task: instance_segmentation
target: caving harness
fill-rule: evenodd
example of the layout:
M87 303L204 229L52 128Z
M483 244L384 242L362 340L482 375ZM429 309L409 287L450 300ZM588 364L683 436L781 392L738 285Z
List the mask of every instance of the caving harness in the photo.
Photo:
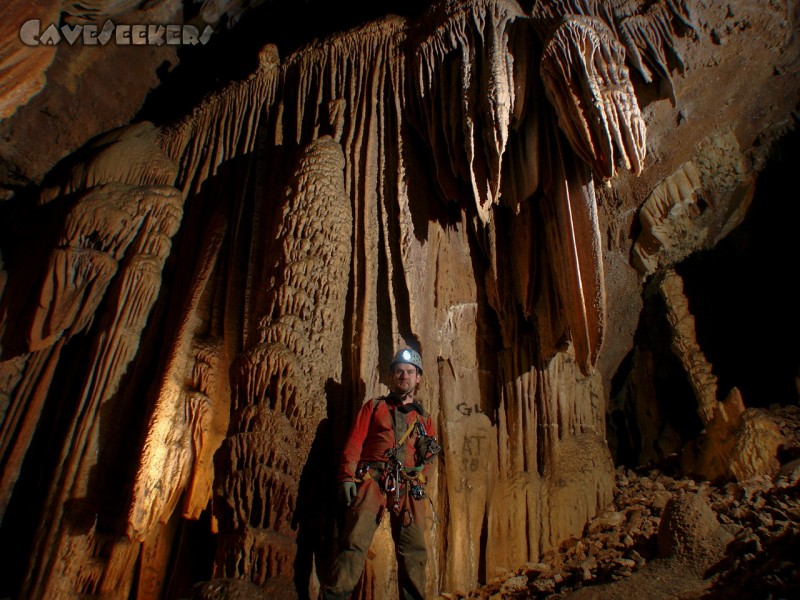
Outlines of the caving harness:
M426 477L422 472L425 465L433 460L441 450L435 436L429 436L417 410L417 414L400 439L396 441L394 446L385 451L386 461L361 462L356 473L356 482L362 482L372 479L377 479L381 490L391 501L391 509L398 515L403 511L403 525L410 526L413 522L413 517L408 506L408 496L418 501L426 497L425 491ZM405 443L416 429L417 435L415 446L417 461L417 466L404 466Z

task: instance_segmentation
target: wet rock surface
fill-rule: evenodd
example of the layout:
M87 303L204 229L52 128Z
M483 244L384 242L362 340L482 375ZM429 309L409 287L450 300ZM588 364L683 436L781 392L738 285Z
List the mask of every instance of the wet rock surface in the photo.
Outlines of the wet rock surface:
M708 482L684 478L670 465L635 469L617 468L613 503L587 524L582 538L569 540L557 550L544 555L539 563L530 563L466 595L442 594L438 600L470 598L493 599L600 598L800 598L800 460L795 458L800 450L800 406L790 406L771 409L767 414L779 427L787 440L780 450L782 466L775 478L763 477L741 482Z

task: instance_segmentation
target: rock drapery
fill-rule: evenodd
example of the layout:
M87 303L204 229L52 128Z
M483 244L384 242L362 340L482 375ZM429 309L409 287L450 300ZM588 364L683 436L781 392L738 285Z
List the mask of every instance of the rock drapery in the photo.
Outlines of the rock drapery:
M349 419L363 399L383 392L382 369L399 343L419 346L427 368L421 394L437 421L445 451L430 491L430 590L462 590L542 555L581 528L609 499L614 474L604 437L604 383L594 370L607 329L604 254L595 183L627 171L640 174L645 160L645 124L624 60L647 81L662 77L676 102L667 56L677 57L678 25L695 26L684 2L655 2L643 13L637 3L535 3L528 15L514 1L441 2L417 21L391 17L320 41L281 59L274 47L264 46L254 75L206 98L188 117L164 125L142 123L108 134L88 147L40 200L64 213L62 231L33 292L39 300L23 319L7 320L7 308L23 306L14 270L1 290L5 328L3 364L3 510L12 499L25 459L51 435L56 449L38 518L42 524L27 557L23 594L32 598L83 594L147 598L162 595L171 569L170 548L179 545L174 516L196 519L211 504L219 542L213 575L247 578L265 587L295 585L301 598L318 588L325 548L304 546L303 527L331 528L333 509L323 476ZM388 538L379 533L361 597L389 597L393 578ZM108 499L99 497L102 477L114 479Z
M52 46L38 50L18 43L18 37L21 26L30 19L38 19L48 22L56 22L62 6L55 0L44 0L36 2L26 2L22 0L11 0L7 6L7 15L15 17L5 19L0 30L0 105L0 119L8 117L16 111L17 107L24 104L45 86L45 72L55 56L55 50Z

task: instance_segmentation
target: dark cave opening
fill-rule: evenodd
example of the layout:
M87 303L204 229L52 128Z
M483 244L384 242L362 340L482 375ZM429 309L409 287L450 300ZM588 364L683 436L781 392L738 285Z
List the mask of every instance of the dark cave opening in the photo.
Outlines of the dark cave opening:
M795 169L800 162L800 135L796 131L781 139L772 150L768 163L758 179L752 204L743 223L712 249L692 255L675 269L683 278L691 310L695 316L698 340L718 379L718 399L724 399L732 387L738 387L747 407L767 407L774 404L785 405L798 403L800 380L800 318L794 273L800 257L800 237L797 233L797 224L800 220L800 207L794 186Z
M607 438L615 465L633 468L656 463L666 468L677 455L684 443L694 439L701 433L703 426L697 412L697 402L684 369L671 347L669 326L664 316L666 310L663 299L656 293L646 293L644 306L635 337L635 347L626 357L612 379L610 394L611 401L607 415Z
M718 379L718 400L723 400L735 385L741 392L746 407L798 404L800 397L800 320L792 268L800 258L800 239L795 230L800 218L800 204L791 197L793 166L800 164L800 135L795 131L776 142L758 179L751 206L743 222L713 248L693 254L674 268L681 276L695 322L698 343ZM670 348L670 337L662 297L646 288L644 305L635 339L635 349L624 359L612 380L607 418L608 441L616 465L635 467L667 459L702 432L702 425L696 411L696 400L682 366Z

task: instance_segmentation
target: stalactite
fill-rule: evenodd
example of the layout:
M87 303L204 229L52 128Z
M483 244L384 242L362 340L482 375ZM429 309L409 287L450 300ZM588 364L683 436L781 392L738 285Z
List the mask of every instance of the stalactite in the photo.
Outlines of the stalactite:
M108 295L112 279L120 280L119 265L121 260L131 261L130 252L144 255L136 270L142 278L154 269L161 271L148 257L153 255L164 261L168 247L138 248L143 228L159 226L150 222L155 218L163 220L174 234L177 224L174 214L162 214L165 209L157 209L159 201L175 208L175 191L171 188L135 188L120 184L106 184L93 189L84 195L67 217L57 247L50 256L47 272L42 282L37 307L33 312L28 337L34 357L15 378L15 384L7 388L14 410L7 414L2 427L4 451L9 453L3 467L3 481L11 485L15 480L42 409L45 395L63 343L76 334L82 332L97 318L95 314L101 302ZM113 380L115 365L106 363L107 370ZM103 365L98 364L97 378L103 378ZM157 290L161 280L150 282Z
M746 159L734 134L729 131L720 131L700 141L692 153L692 158L656 186L639 209L639 222L642 227L631 252L631 264L643 275L653 274L660 267L674 265L697 249L715 244L741 223L752 199L754 182L747 176Z
M216 266L227 222L222 203L216 203L204 226L202 253L192 283L194 287L180 310L181 325L157 387L155 403L137 475L129 518L128 535L133 539L143 539L158 521L166 522L187 485L183 509L185 516L196 518L205 508L211 496L211 485L214 477L212 457L222 440L228 425L229 399L228 367L224 340L200 333L204 319L200 314L202 299ZM268 44L260 51L257 70L243 81L231 84L219 92L207 97L185 118L160 130L158 139L163 151L177 162L176 186L190 196L201 193L206 183L219 175L220 168L252 153L271 113L280 74L277 48ZM214 382L198 380L193 373L207 364Z
M539 190L543 178L541 157L544 152L544 142L543 123L549 116L549 106L544 94L544 90L537 80L537 70L535 66L541 63L541 51L536 44L532 43L532 29L529 23L518 20L509 35L509 50L513 58L514 102L505 154L502 159L501 202L518 216L525 208L527 203Z
M564 18L569 15L576 15L600 18L608 28L615 29L615 17L620 10L624 10L633 3L629 0L617 0L610 2L606 2L595 0L539 0L533 3L530 13L534 22L539 30L541 38L546 39Z
M679 36L681 28L697 33L690 3L682 0L658 0L652 3L639 0L617 0L613 2L598 2L594 0L560 0L556 2L535 2L531 14L542 38L547 38L560 23L571 15L600 18L624 47L629 64L639 72L646 83L653 82L652 67L667 87L674 106L676 99L667 57L667 51L674 57L681 72L684 68L682 59L677 50L675 38Z
M232 83L222 90L208 96L187 116L176 123L168 125L161 130L159 142L165 153L173 159L179 166L175 185L187 195L197 194L208 179L217 175L221 166L230 161L253 152L257 143L257 135L272 113L280 78L280 61L277 49L274 45L266 45L259 51L256 71L244 80Z
M70 337L82 331L91 322L112 278L116 275L121 258L138 234L142 219L142 201L137 189L119 184L107 184L94 189L81 200L67 217L64 233L50 259L48 269L50 276L43 283L28 335L29 347L35 351L51 345L62 336Z
M468 182L481 221L491 221L491 207L499 202L503 156L508 141L510 124L515 108L514 58L508 51L509 30L513 21L523 15L514 1L485 0L481 2L451 2L440 5L426 18L428 31L420 32L414 57L413 72L414 96L420 104L421 124L425 138L430 141L437 168L437 177L445 196L452 201L460 201L462 194L459 181Z
M695 28L688 3L682 1L668 0L651 4L643 12L639 13L640 5L632 9L618 11L617 27L620 39L625 46L630 62L639 72L647 83L652 81L652 74L647 65L656 71L668 87L673 106L677 101L666 54L668 50L678 63L679 70L683 73L684 67L682 59L676 48L675 38L677 34L676 21L693 32Z
M348 376L354 381L363 380L367 390L379 390L380 354L375 326L379 320L376 306L372 301L378 292L379 266L372 255L380 248L393 254L382 208L395 202L406 204L403 119L406 102L406 66L403 54L407 25L404 19L388 17L359 29L332 36L324 41L302 49L288 58L284 66L282 110L277 136L286 143L307 144L323 133L330 132L341 145L345 160L344 186L353 206L354 226L351 292L356 302L352 310L352 328L355 333L348 362L353 370ZM387 261L387 280L393 285L402 285L401 275L393 271L401 259L395 253ZM392 331L398 330L396 307L391 306Z
M599 19L588 17L569 17L558 26L546 44L542 60L541 71L546 91L558 114L560 127L565 133L575 151L593 170L595 174L607 178L614 176L617 167L621 166L635 174L640 174L645 156L645 126L624 61L624 51L611 32Z
M149 122L142 122L115 130L96 139L85 148L82 160L71 165L66 175L54 186L44 189L40 197L40 203L47 203L75 192L92 188L108 183L157 186L172 185L175 180L177 166L159 147L159 129Z
M542 212L545 217L545 233L553 266L553 276L559 291L570 338L574 344L576 361L584 373L590 373L596 363L605 335L605 290L599 226L593 181L585 165L581 164L568 154L553 134L556 143L550 148L552 182L547 186L548 196L542 204Z
M661 262L666 262L671 251L682 244L689 237L704 237L704 231L696 229L693 220L701 214L700 202L702 187L699 173L694 163L690 161L681 166L677 171L668 177L653 190L640 209L639 216L641 231L632 250L632 263L642 274L653 274Z

